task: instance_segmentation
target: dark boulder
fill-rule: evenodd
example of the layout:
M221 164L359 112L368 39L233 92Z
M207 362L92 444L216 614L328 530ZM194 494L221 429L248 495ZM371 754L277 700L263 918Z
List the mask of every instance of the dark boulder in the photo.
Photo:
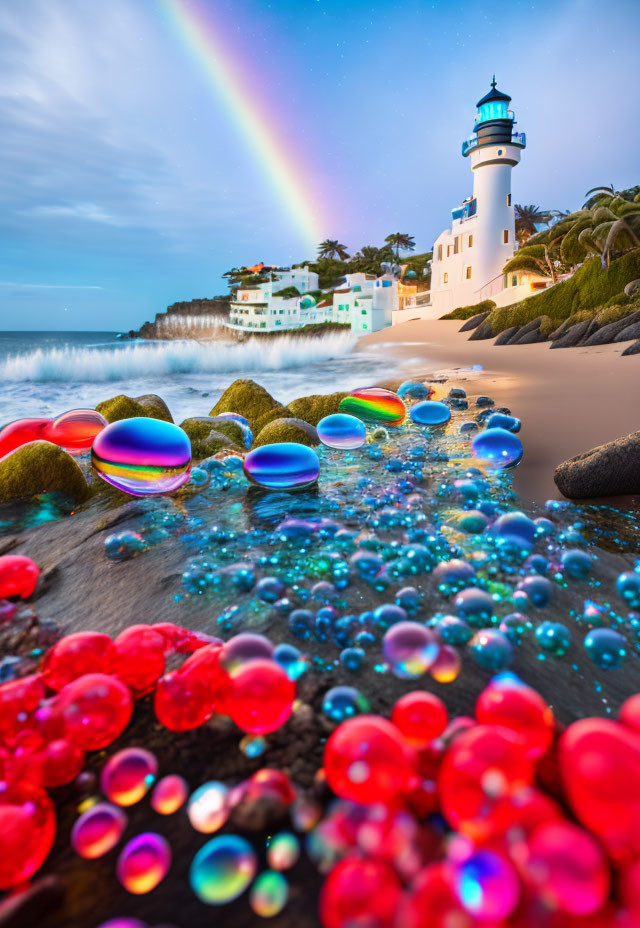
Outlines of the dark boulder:
M554 480L561 493L568 498L581 499L640 493L640 430L627 436L602 445L575 457L558 466L554 474Z
M601 345L610 343L616 340L619 333L629 325L628 317L624 317L601 327L587 337L583 343L586 346Z
M539 328L536 328L523 333L518 333L509 343L513 345L522 345L536 343L545 340L541 335Z
M627 297L632 297L640 291L640 278L630 281L624 288L624 292Z
M559 348L575 347L582 339L586 334L590 324L590 320L586 320L571 327L561 336L553 340L550 346L552 349Z
M488 322L488 320L484 320L480 325L475 328L470 335L469 340L486 340L494 337L496 333L494 331L492 327Z
M640 338L640 321L637 321L629 325L628 325L617 334L614 340L616 342L632 341Z
M626 356L630 355L639 354L640 352L640 339L634 342L630 345L622 352L622 356Z
M464 323L459 330L461 332L470 331L476 328L489 316L490 312L483 312L475 315L466 321Z
M520 331L520 326L512 326L499 334L494 343L497 346L502 345L509 344L511 339Z

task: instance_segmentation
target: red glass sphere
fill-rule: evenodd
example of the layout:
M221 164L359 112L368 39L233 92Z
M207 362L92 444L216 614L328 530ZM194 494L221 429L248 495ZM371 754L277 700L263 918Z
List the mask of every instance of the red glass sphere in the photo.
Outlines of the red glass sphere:
M170 671L159 680L154 693L154 709L158 721L168 729L174 731L184 731L197 728L209 719L214 710L210 687L195 674L183 673L179 671Z
M280 728L291 714L296 693L295 684L288 676L282 667L273 661L262 659L256 659L243 664L231 679L231 685L226 703L227 712L238 727L250 734L264 734Z
M43 439L45 430L49 427L53 420L46 418L31 418L29 419L20 419L9 423L0 430L0 458L26 443Z
M478 697L475 708L477 720L482 724L503 726L513 731L520 741L528 757L539 758L548 750L553 740L554 718L552 711L537 691L511 677L494 679Z
M398 923L404 928L471 928L475 928L474 918L462 906L455 889L454 868L449 862L439 862L430 864L421 871L411 887L410 892L403 905Z
M628 698L622 705L619 711L618 716L620 723L640 733L640 692Z
M417 783L415 755L403 739L396 727L386 719L376 716L358 716L342 723L331 735L325 747L324 768L328 784L339 797L366 804L374 802L389 803L413 789Z
M188 657L181 669L182 674L192 674L208 687L210 691L210 699L215 711L220 713L229 714L226 708L226 703L231 687L230 678L220 664L220 658L223 647L219 644L209 644L200 648Z
M320 918L323 928L350 928L357 925L370 925L379 928L390 928L394 926L401 895L400 881L392 868L384 862L351 858L346 858L334 866L324 883L320 897Z
M0 803L0 829L1 841L0 864L0 889L8 889L21 883L30 878L39 868L47 857L54 840L56 829L54 806L44 790L40 787L26 780L3 791Z
M533 766L514 733L507 729L496 726L478 725L457 737L446 754L440 769L438 782L442 811L451 826L480 843L505 830L515 821L511 797L532 783L534 772Z
M30 714L36 710L45 694L45 689L40 675L29 675L0 685L0 738L6 741L12 739L25 725Z
M130 689L116 677L97 673L82 676L68 684L61 691L58 696L69 736L76 744L86 750L96 750L107 746L124 731L131 717L133 705Z
M38 777L43 786L51 788L71 783L83 769L85 760L85 752L81 747L69 739L64 738L52 741L45 745L36 756Z
M391 719L408 743L417 748L425 747L446 729L448 722L448 714L444 703L435 695L425 691L412 691L400 698L394 706Z
M165 652L167 648L167 641L164 635L147 625L133 625L122 631L115 640L114 644L116 652L115 672L118 677L131 688L135 695L142 695L151 689L165 671Z
M5 555L0 557L0 599L18 597L25 599L34 592L40 572L38 566L29 557L18 555Z
M69 683L83 675L92 673L107 674L113 673L116 666L117 652L114 644L107 634L86 631L70 634L58 641L47 653L43 661L41 670L43 678L48 687L56 691L60 690Z

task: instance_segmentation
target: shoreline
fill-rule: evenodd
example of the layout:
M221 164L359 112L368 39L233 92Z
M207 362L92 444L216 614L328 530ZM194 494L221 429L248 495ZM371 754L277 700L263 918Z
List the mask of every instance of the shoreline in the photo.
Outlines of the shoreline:
M514 475L514 488L525 501L543 502L550 498L562 498L553 480L554 469L565 460L597 446L640 429L640 415L637 398L640 390L640 367L634 356L620 359L627 343L550 350L549 341L527 345L495 346L492 340L468 341L468 334L457 331L462 322L414 320L361 337L355 351L382 354L404 361L407 376L430 376L455 372L456 382L474 394L484 393L492 397L498 406L508 406L522 422L521 436L525 447L524 457ZM616 497L612 504L638 507L638 497ZM473 371L472 365L481 365L483 370Z

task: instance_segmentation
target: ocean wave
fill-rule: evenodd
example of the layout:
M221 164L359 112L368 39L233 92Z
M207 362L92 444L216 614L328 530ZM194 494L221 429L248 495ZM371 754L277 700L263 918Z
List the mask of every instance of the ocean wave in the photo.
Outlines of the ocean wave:
M0 382L109 382L146 377L169 376L182 374L275 371L315 364L342 358L351 353L356 341L352 333L334 333L319 337L283 336L263 340L258 336L241 343L182 341L155 342L151 344L137 342L107 349L68 346L61 348L39 349L0 360Z

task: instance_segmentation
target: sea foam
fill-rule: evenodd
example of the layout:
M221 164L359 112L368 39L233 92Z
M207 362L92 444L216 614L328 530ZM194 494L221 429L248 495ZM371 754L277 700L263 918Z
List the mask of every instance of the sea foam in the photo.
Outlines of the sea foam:
M109 382L147 377L169 376L183 374L275 371L315 364L345 357L352 351L357 339L349 332L338 332L319 337L284 336L262 339L259 335L241 343L184 341L138 342L105 348L89 347L72 347L41 349L9 357L0 363L0 382L90 382Z

